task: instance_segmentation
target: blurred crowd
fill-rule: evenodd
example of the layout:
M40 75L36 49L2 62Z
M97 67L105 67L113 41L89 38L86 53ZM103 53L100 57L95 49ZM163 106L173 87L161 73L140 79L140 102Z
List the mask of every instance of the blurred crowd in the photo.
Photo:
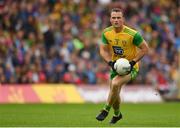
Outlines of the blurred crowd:
M103 29L110 25L109 21L110 11L113 7L119 7L123 9L126 20L125 24L139 31L150 46L150 52L140 63L140 72L136 80L131 83L134 84L152 84L157 83L163 86L175 82L178 78L178 62L180 58L178 55L178 49L180 49L180 13L179 0L117 0L119 1L111 0L0 0L0 83L11 83L9 84L22 83L74 83L78 85L85 84L95 85L98 84L107 84L109 77L109 68L100 57L98 51L98 47L101 42L101 34Z

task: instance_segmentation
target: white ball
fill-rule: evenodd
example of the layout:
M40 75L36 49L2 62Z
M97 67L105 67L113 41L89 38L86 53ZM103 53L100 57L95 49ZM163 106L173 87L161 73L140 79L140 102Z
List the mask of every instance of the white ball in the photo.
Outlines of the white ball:
M122 75L127 75L129 72L131 68L131 65L130 65L128 60L124 58L121 58L117 60L116 61L114 65L114 68L119 75L124 76Z

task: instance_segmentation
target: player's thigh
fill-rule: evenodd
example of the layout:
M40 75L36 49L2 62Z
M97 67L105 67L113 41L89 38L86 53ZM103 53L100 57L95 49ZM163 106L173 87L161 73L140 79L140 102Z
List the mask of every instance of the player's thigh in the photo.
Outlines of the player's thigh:
M129 73L128 75L122 76L116 75L118 76L116 76L112 79L111 86L117 86L121 88L122 86L123 85L127 83L131 80L131 76Z
M117 86L118 93L120 93L121 87L123 86ZM112 88L112 79L110 82L110 91Z

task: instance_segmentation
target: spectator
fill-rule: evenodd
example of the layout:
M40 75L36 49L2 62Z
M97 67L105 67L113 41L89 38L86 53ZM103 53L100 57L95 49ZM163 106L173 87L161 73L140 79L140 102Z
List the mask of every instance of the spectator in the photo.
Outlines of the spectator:
M20 1L16 0L6 0L0 7L0 46L0 83L64 83L87 84L105 84L108 79L108 68L99 56L97 48L101 38L101 31L109 24L109 20L107 16L109 14L108 10L115 6L121 7L125 12L127 16L126 18L131 27L138 29L149 44L151 53L143 59L141 63L142 68L138 77L133 83L152 84L156 81L169 84L177 80L177 72L179 59L178 54L178 49L180 49L180 25L179 21L180 13L179 0L169 1L161 0L157 2L153 0L150 1L146 0L128 0L128 2L124 0L120 1L112 0L93 0L89 1L79 0L68 0L64 1L56 0L34 0L26 2L25 0ZM149 75L144 76L145 73Z

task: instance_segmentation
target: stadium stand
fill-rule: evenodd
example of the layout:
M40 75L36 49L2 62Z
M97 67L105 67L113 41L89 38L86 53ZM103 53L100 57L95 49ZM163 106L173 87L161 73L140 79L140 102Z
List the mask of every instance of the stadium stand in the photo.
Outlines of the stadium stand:
M101 32L109 23L108 15L111 8L117 6L123 8L124 12L126 15L127 24L141 32L143 36L147 41L150 47L150 53L141 62L141 68L138 78L130 84L158 85L157 88L164 90L170 86L168 85L174 85L178 79L178 62L180 57L178 55L178 49L180 49L180 24L179 20L180 16L179 0L159 0L158 2L155 0L123 0L119 1L103 0L33 0L5 0L0 2L0 80L1 84L5 83L11 84L20 83L18 84L29 83L73 83L78 85L85 84L95 85L100 84L105 85L109 77L108 71L108 67L101 59L98 52L98 44L101 43Z

